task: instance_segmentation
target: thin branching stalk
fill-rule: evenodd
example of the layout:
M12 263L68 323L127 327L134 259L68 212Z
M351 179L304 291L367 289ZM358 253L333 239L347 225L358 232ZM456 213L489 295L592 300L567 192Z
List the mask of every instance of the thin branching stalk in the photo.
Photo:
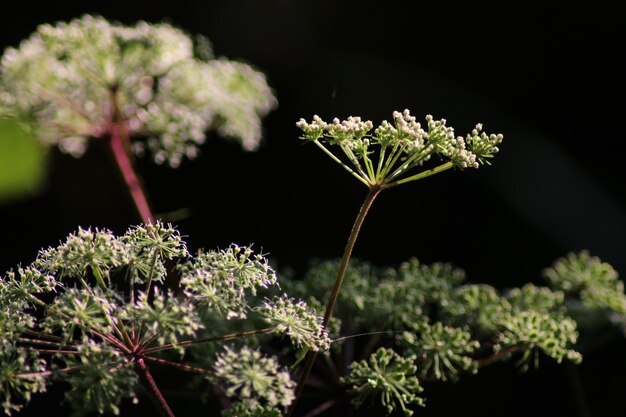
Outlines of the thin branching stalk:
M238 333L233 333L225 335L207 338L184 341L173 344L167 344L153 347L142 350L144 354L154 353L155 352L183 347L191 346L199 344L217 341L225 341L234 340L239 338L250 337L272 333L276 331L276 328L273 327Z
M323 325L326 326L332 315L345 275L353 249L364 221L370 208L382 189L379 185L375 185L370 188L357 216L348 239L331 294L329 298L323 320ZM299 398L304 388L306 381L315 362L317 355L317 351L310 351L297 385L295 392L295 397L287 413L288 417L292 415Z
M490 356L484 358L478 361L478 367L481 368L493 364L502 360L508 358L508 356L524 349L524 346L516 345L502 350Z
M428 177L447 170L453 168L455 165L451 162L447 162L431 169L424 171L412 176L401 179L397 181L386 184L383 188L389 188L397 186L408 182L415 181Z
M333 399L324 402L312 410L303 417L314 417L320 414L334 406L337 402Z
M146 355L142 355L142 358L148 361L178 369L189 372L197 373L207 375L213 375L214 371L207 369L170 361L162 358L151 356Z

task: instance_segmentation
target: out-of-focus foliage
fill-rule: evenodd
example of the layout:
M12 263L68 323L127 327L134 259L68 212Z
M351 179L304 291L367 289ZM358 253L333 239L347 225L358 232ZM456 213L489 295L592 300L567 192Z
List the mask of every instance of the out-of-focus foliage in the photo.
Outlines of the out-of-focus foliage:
M44 149L31 132L15 119L0 116L0 203L36 192L42 184L44 177L46 162L46 154Z

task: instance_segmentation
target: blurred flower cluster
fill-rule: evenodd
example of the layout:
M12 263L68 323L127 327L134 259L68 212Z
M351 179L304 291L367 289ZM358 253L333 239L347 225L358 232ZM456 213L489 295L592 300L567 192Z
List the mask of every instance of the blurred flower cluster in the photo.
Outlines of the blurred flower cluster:
M44 24L17 48L8 48L0 60L0 115L15 116L26 121L44 143L58 146L63 151L78 157L85 152L89 139L103 137L110 133L110 123L120 123L133 140L132 149L139 156L148 151L156 163L167 163L174 168L185 158L194 158L198 153L198 145L204 143L207 129L215 129L222 135L237 141L247 150L257 149L261 138L261 118L276 106L277 102L263 74L244 63L213 57L208 42L202 42L195 47L188 34L170 25L141 22L131 27L110 23L102 18L87 15L68 23Z

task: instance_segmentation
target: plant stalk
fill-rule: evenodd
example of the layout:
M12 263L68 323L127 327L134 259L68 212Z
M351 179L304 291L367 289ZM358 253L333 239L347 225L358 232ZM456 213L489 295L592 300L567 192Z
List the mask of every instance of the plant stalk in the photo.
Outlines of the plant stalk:
M134 167L130 143L129 135L118 105L116 92L112 92L111 97L113 112L108 131L109 135L109 145L118 168L127 186L139 215L145 224L154 223L154 218L141 177L136 171Z
M131 147L129 133L124 119L119 108L116 91L111 92L112 113L108 128L109 138L109 145L118 168L125 182L139 216L144 224L155 224L155 216L148 199L148 195L142 178L135 168L134 163L134 158ZM168 259L165 263L167 272L166 279L169 288L173 290L175 294L180 294L179 278L174 271L174 263Z
M138 358L135 362L135 371L153 403L157 409L161 417L176 417L173 413L152 377L144 361L142 358Z
M374 201L382 189L381 185L373 185L370 188L357 216L346 244L341 262L330 297L328 301L323 321L323 326L326 327L331 317L336 304L341 286L343 282L352 252L361 228L368 212ZM307 360L303 369L295 391L295 398L288 411L287 417L291 417L303 390L311 370L315 362L317 355L316 351L310 351Z

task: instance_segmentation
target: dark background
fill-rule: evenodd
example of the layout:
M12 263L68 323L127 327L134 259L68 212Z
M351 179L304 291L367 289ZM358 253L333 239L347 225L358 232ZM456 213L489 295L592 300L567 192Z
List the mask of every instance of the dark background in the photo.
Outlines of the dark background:
M506 138L493 165L476 170L452 171L383 193L367 220L354 255L381 265L396 264L414 255L424 262L450 261L466 269L470 280L505 288L530 281L541 284L540 270L571 250L588 249L624 273L626 233L624 90L625 27L622 13L598 2L560 7L515 0L489 6L468 2L462 5L446 2L414 3L313 0L289 1L222 0L183 2L111 2L83 8L60 3L10 2L14 9L0 15L0 48L16 45L40 24L93 13L125 23L169 21L193 34L202 33L212 41L216 54L248 62L265 72L281 104L265 121L265 142L257 153L247 153L213 135L203 149L202 157L175 170L139 162L156 212L165 213L186 207L191 216L176 222L193 249L251 243L269 254L280 268L292 268L300 276L311 258L339 257L366 189L313 146L301 146L295 121L317 114L327 119L359 115L376 123L407 107L421 119L427 113L444 118L462 134L481 121L489 132L502 132ZM587 354L580 368L553 364L544 358L541 369L520 376L512 364L496 365L458 383L427 386L428 406L416 415L537 416L622 416L626 369L626 343L620 338ZM139 221L121 180L103 146L95 144L80 161L52 150L48 184L38 197L0 205L0 270L31 261L40 247L55 244L80 225L107 227L120 232ZM192 415L207 411L182 402L177 406Z

